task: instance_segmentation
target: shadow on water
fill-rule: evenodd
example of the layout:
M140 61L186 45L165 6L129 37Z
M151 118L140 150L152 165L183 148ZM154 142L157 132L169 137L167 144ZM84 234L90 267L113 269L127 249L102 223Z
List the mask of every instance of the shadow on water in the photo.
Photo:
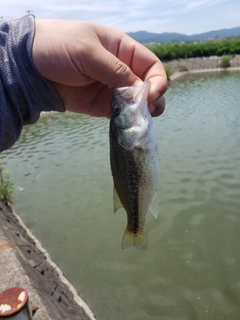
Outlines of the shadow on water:
M161 159L159 177L159 217L156 221L151 215L147 216L148 249L145 253L132 250L121 251L120 245L126 224L126 213L122 210L113 215L112 182L109 163L108 120L70 114L44 114L36 125L25 127L19 140L12 149L1 154L10 171L12 180L24 190L17 192L15 207L55 260L93 309L100 319L128 320L239 319L240 274L240 172L239 168L240 154L240 72L190 75L172 82L166 95L167 107L163 116L155 118Z

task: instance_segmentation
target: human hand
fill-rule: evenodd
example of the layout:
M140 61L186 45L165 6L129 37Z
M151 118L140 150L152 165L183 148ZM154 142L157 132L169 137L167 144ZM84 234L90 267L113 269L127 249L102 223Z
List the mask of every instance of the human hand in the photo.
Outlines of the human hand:
M33 45L33 57L34 63L40 74L50 81L57 91L62 99L66 109L73 112L82 113L94 116L103 116L110 117L110 103L112 95L111 89L124 86L132 86L146 80L150 80L151 85L148 98L149 102L149 110L153 116L158 116L164 111L165 103L163 95L167 87L167 79L163 65L155 55L145 47L140 44L120 31L111 28L85 21L65 20L51 20L36 20L35 35Z

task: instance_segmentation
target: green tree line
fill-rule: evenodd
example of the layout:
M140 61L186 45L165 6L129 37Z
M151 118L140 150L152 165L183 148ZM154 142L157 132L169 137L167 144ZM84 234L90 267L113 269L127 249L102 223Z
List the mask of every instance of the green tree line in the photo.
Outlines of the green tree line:
M163 44L148 46L148 47L157 57L164 61L167 61L175 59L184 58L203 57L216 56L233 55L240 54L240 37L232 37L234 38L229 38L222 40L210 40L202 42L194 42L178 43L180 42Z

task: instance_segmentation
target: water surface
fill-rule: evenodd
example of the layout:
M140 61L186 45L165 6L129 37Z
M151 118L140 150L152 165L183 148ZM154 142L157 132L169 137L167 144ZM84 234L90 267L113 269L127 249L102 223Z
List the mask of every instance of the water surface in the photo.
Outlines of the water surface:
M172 82L166 95L167 107L163 115L155 120L161 161L159 176L159 217L156 221L149 213L147 217L148 249L143 253L133 248L123 251L119 248L126 225L126 215L123 209L113 215L112 190L112 181L109 162L108 120L72 114L44 114L35 125L25 127L19 140L14 147L1 155L11 174L11 178L19 188L16 193L15 208L27 225L48 250L53 258L101 320L124 320L239 319L240 314L240 119L240 72L190 75Z

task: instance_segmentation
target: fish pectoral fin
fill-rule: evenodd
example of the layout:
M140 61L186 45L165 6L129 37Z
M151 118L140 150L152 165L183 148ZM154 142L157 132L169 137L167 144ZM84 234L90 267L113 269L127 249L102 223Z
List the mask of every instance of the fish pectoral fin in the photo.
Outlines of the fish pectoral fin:
M145 230L141 230L137 232L138 233L133 232L127 228L126 229L123 238L121 246L122 250L132 247L132 246L139 250L146 250L147 248L147 236L145 232Z
M157 189L154 195L153 199L149 208L150 211L157 220L158 214L158 200Z
M115 186L114 185L113 193L114 209L114 214L119 208L123 207L123 206L119 197L116 190Z

